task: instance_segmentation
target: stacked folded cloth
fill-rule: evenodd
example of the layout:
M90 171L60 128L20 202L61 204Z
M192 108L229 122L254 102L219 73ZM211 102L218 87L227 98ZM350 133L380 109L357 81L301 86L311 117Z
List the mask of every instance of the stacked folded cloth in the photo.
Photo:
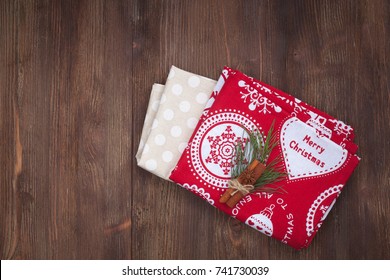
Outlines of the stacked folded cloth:
M218 82L177 68L172 66L165 86L154 84L152 91L138 151L136 156L139 166L166 180L170 180L191 191L219 209L259 231L297 249L307 247L331 209L345 184L360 160L356 154L357 146L353 143L354 133L352 127L283 92L231 68L225 67Z

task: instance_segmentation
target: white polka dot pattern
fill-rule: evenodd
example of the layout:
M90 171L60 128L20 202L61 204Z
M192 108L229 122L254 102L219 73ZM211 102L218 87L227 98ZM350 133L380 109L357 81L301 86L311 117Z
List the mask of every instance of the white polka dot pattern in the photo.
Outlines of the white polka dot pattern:
M195 76L193 76L189 78L188 81L188 85L193 88L195 88L199 86L200 82L200 81L199 77Z
M188 118L186 122L187 127L191 129L194 129L196 126L198 122L198 119L197 119L193 117L189 118Z
M216 84L216 81L188 72L182 70L174 66L172 66L165 86L158 96L157 100L150 101L147 113L150 116L147 129L144 124L144 130L149 130L148 138L142 140L145 144L138 162L139 166L151 172L160 177L168 180L171 172L185 149L194 129L195 128L202 113L206 103ZM155 115L150 115L156 109ZM153 94L152 90L151 99Z
M147 160L145 164L146 169L150 171L152 171L156 169L157 168L157 164L156 160L150 159L151 160Z
M157 128L158 124L158 120L156 119L153 120L152 129L153 129Z
M179 105L180 111L184 113L185 113L189 112L191 108L191 104L187 101L182 101Z
M178 152L179 150L180 154L182 154L187 146L187 143L180 143L178 147Z
M164 151L162 155L162 157L163 161L167 163L171 162L173 157L173 153L170 151Z
M174 114L173 110L169 109L168 109L164 111L163 116L165 120L169 120L168 121L173 119L174 115Z
M155 136L154 141L156 145L161 146L165 144L166 142L166 138L163 134L159 134Z
M160 102L160 104L162 104L166 102L166 95L164 94L162 94Z
M173 126L171 129L171 135L174 137L180 137L182 133L182 130L180 126Z
M179 84L175 84L172 88L172 93L177 96L181 95L183 91L183 87Z
M157 100L153 102L152 105L152 110L156 112L157 112L159 105L160 102Z
M209 96L205 93L202 92L198 93L196 97L196 101L200 104L206 104L206 101L207 103Z
M140 144L138 148L136 156L137 162L139 162L141 157L142 153L148 152L149 146L145 144L149 136L151 129L157 127L158 122L154 122L157 112L159 108L159 104L160 98L162 101L162 97L164 86L159 84L154 84L151 91L149 103L145 118L140 141Z

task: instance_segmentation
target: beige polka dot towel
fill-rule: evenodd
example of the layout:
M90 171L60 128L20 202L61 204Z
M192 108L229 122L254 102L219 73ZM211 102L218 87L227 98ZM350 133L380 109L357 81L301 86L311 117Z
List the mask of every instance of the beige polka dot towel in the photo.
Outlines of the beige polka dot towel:
M154 120L160 104L162 94L164 89L164 85L154 83L153 85L146 114L143 127L140 141L138 149L136 156L137 162L139 161L146 142L149 136L153 123Z
M165 86L154 84L152 91L142 133L139 148L136 157L139 166L168 181L171 172L175 166L187 144L209 98L216 84L216 81L180 69L174 66L172 66Z

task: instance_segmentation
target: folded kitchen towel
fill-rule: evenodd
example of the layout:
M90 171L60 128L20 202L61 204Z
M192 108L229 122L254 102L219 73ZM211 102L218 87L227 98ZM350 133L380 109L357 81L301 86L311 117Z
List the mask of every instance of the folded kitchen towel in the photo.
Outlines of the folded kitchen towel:
M216 84L214 80L191 73L172 66L162 93L157 111L152 122L148 121L146 125L149 125L150 131L148 136L140 150L140 155L138 161L139 166L164 179L168 180L170 172L175 166L182 153L185 148L190 137ZM156 101L151 101L153 106L157 107ZM145 133L147 136L148 127L144 127Z
M152 89L149 100L148 106L145 117L139 145L136 156L137 162L140 160L143 149L144 151L145 142L146 142L148 138L153 125L153 122L156 116L161 100L162 92L163 94L164 85L159 84L155 83L154 85L153 83Z
M264 96L266 89L251 86L244 74L237 71L230 71L227 76L219 94L215 95L211 105L196 127L183 154L171 174L170 179L193 192L221 210L265 234L273 237L297 249L303 248L308 246L332 207L340 192L360 160L358 157L319 132L317 128L307 124L290 111L268 99L264 106L265 110L253 110L253 97ZM252 129L258 129L266 136L273 123L278 142L267 161L280 156L283 169L288 175L279 183L287 193L275 193L253 192L243 197L233 209L219 202L220 196L226 191L231 176L230 171L237 141L242 141Z

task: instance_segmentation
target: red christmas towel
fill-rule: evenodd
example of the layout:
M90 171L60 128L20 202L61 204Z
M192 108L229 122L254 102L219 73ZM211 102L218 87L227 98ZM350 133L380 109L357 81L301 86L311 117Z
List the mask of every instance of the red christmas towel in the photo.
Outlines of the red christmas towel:
M267 235L275 238L297 249L308 246L332 207L344 185L359 162L359 158L330 139L311 123L307 124L300 119L301 115L275 102L273 97L261 100L268 92L269 87L252 85L250 78L239 72L226 69L225 81L219 93L212 97L214 102L210 102L207 112L196 127L187 147L171 175L170 179L201 197L219 209ZM219 202L219 198L227 190L236 143L246 138L247 132L256 128L266 135L273 123L278 142L269 157L269 162L279 155L282 159L283 170L289 174L279 183L287 193L274 193L254 192L243 197L233 209ZM345 138L353 136L350 132Z
M338 120L310 105L282 91L246 75L241 73L243 79L242 82L248 87L249 97L247 96L241 97L247 100L251 105L247 107L252 111L257 110L265 115L271 110L275 110L276 112L282 108L287 112L295 116L307 124L317 129L317 132L330 139L343 147L353 154L357 152L358 146L353 142L354 136L354 131L352 127L339 120ZM223 85L225 80L232 74L239 72L228 67L225 67L218 82L217 88L220 89ZM213 92L206 108L211 107L219 91L217 90ZM208 109L204 111L207 113Z

